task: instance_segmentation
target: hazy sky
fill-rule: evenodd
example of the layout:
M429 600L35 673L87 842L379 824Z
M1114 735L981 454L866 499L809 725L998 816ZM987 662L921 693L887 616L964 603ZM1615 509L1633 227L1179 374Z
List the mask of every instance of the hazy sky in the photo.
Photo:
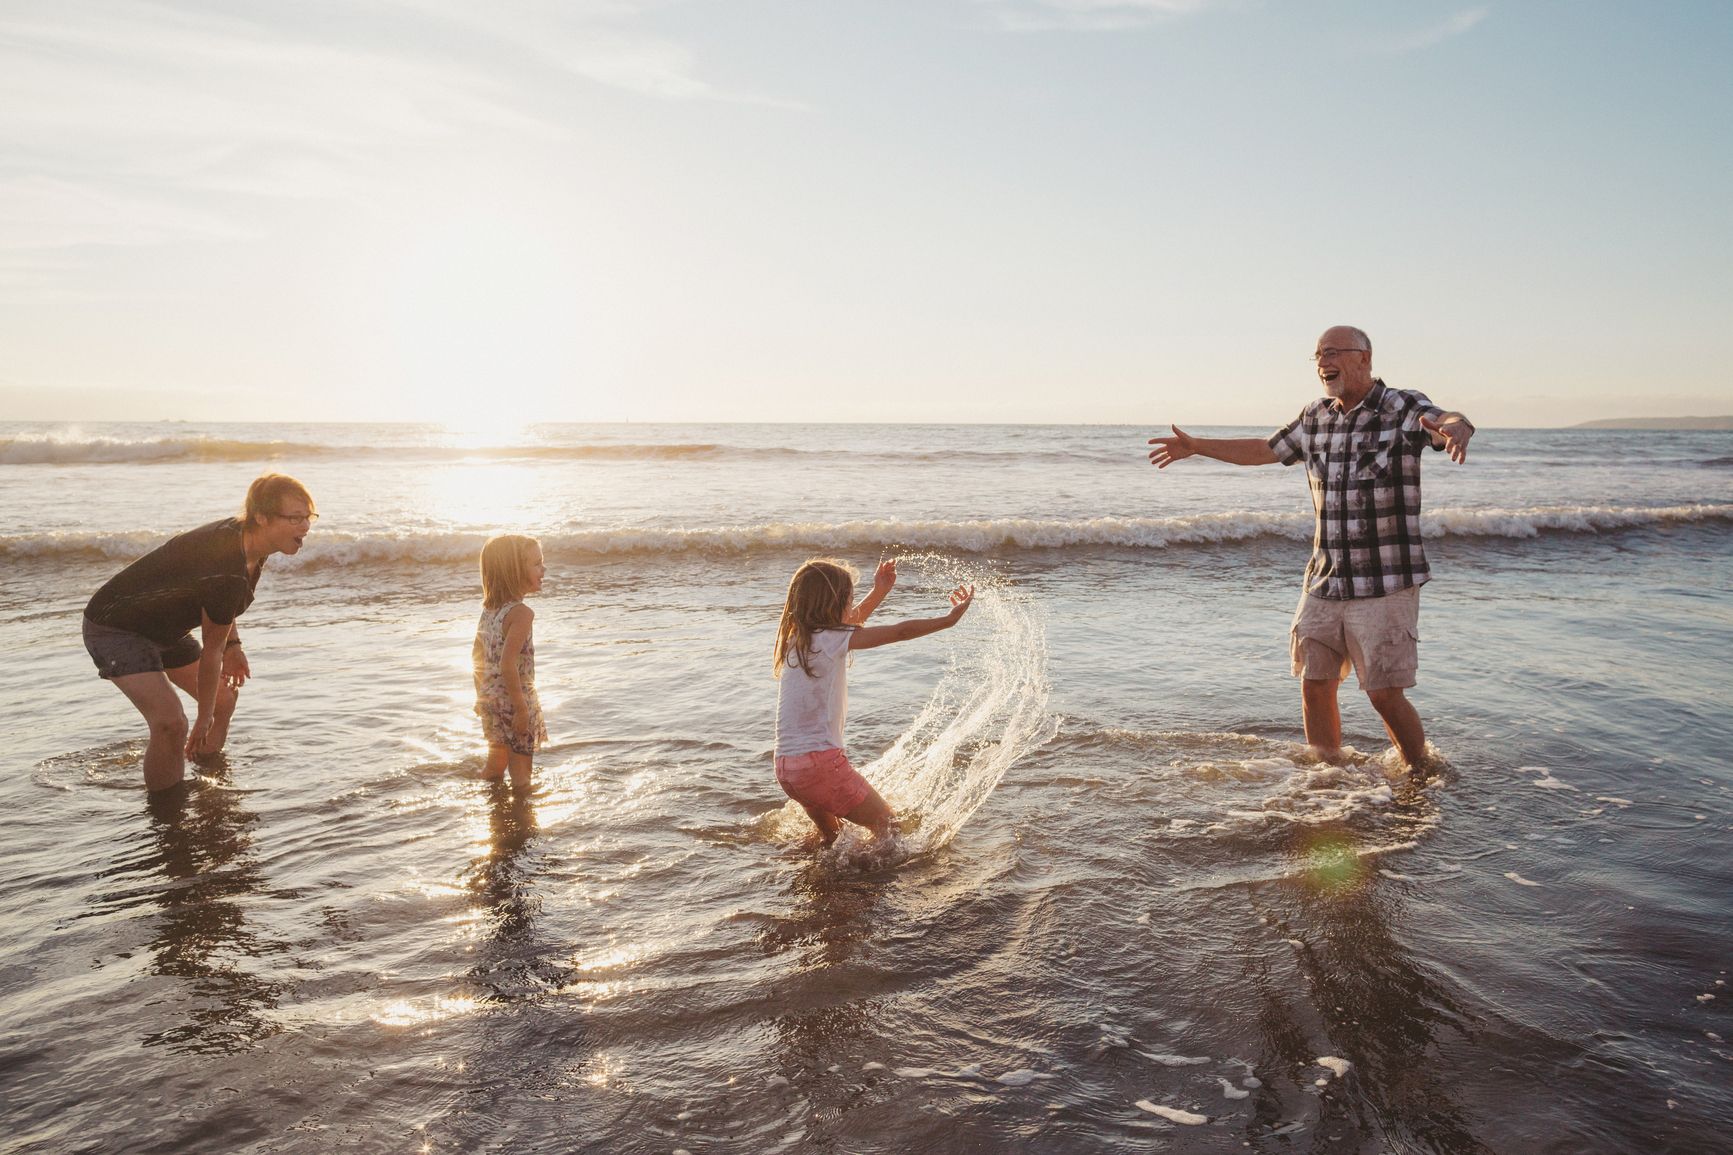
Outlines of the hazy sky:
M1317 391L1306 356L1324 326L1357 323L1373 334L1378 372L1488 424L1562 424L1608 415L1733 413L1733 2L1194 0L249 0L199 4L0 0L0 418L378 419L961 420L1279 423Z

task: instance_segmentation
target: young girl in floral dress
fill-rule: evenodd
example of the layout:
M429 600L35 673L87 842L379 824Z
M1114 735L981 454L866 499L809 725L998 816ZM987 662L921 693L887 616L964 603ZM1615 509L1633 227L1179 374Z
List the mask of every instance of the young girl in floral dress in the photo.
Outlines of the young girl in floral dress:
M548 739L535 686L533 636L534 612L522 601L527 594L540 592L546 571L541 548L535 538L519 535L499 535L486 542L479 562L485 601L472 648L477 712L489 747L483 778L499 782L509 770L513 790L524 792L529 790L534 753Z

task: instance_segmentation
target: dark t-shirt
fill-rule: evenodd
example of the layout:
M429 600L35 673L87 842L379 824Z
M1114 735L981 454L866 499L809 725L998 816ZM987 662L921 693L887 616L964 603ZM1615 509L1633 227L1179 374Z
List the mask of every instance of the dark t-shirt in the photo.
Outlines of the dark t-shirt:
M219 624L231 624L252 602L257 578L248 574L240 519L227 518L178 535L122 570L98 590L86 607L85 615L99 624L134 632L166 646L202 625L202 614Z

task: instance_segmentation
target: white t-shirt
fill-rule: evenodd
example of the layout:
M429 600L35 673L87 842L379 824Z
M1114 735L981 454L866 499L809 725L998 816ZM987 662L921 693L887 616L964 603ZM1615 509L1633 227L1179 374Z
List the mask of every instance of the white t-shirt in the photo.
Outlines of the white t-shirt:
M827 629L814 632L807 660L810 674L790 658L780 675L776 730L775 757L785 757L842 747L842 733L847 711L846 669L851 629Z

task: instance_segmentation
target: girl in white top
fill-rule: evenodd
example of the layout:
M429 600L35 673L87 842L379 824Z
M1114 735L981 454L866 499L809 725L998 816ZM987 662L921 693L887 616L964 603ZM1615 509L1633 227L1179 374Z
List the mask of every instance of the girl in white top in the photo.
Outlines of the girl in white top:
M858 605L853 602L855 572L846 564L826 558L804 562L791 579L773 653L773 674L780 680L774 765L779 786L810 815L825 846L837 839L842 819L870 828L876 838L887 838L895 816L883 799L850 764L843 750L842 734L847 708L846 670L849 652L924 636L956 625L971 604L973 587L959 586L950 594L951 610L943 616L876 627L862 625L892 589L897 575L894 559L878 565L872 589Z

